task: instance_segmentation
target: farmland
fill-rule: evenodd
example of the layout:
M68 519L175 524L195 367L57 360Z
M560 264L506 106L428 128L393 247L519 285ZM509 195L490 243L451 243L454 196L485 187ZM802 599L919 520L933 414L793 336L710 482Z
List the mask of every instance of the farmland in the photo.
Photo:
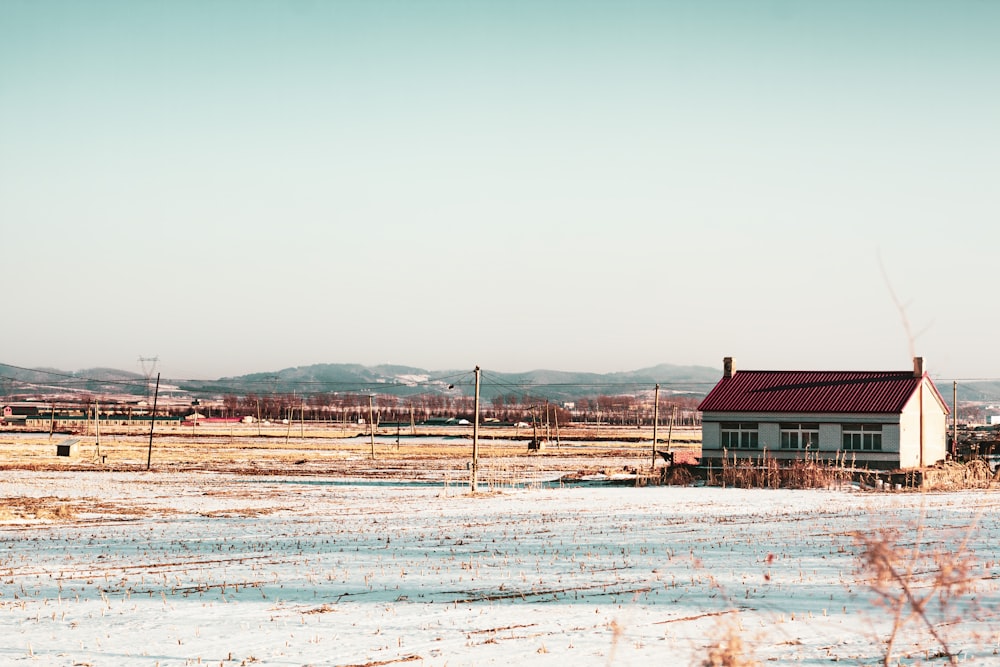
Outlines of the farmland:
M74 458L54 457L48 436L0 434L5 466L0 482L0 663L51 665L213 665L564 664L568 658L584 665L695 664L727 654L770 664L880 664L894 627L893 655L905 664L946 664L942 643L964 664L993 664L1000 640L1000 571L994 546L1000 537L1000 497L990 491L943 494L867 493L851 487L810 491L743 490L702 487L643 487L608 485L638 463L649 465L648 442L571 443L529 455L521 443L484 445L482 491L470 496L466 482L467 440L408 443L379 435L373 460L368 439L283 438L277 433L269 438L166 434L154 442L152 470L145 470L148 443L138 436L102 436L100 460L90 439ZM924 617L895 620L883 605L893 599L865 565L864 535L900 554L907 591L929 597ZM942 584L942 565L961 576ZM572 470L573 483L558 480Z

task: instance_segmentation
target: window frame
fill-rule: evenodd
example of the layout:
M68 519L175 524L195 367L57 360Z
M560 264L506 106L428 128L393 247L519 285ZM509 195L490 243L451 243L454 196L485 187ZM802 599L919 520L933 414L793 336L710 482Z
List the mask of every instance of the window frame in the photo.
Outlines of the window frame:
M780 435L780 450L819 450L819 435L820 431L818 423L812 422L784 423L779 423Z
M841 439L841 451L856 452L883 452L883 444L884 424L846 424L842 426Z
M720 444L722 448L727 449L755 450L760 449L759 440L759 423L749 422L720 422ZM735 444L732 443L735 437Z

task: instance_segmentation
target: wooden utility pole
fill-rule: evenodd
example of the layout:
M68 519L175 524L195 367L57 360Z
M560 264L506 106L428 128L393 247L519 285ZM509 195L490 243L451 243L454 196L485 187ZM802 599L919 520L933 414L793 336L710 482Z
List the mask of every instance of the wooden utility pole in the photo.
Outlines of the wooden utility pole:
M97 458L100 462L101 457L100 448L100 437L99 414L99 402L95 399L94 410L95 423L96 441L96 452Z
M150 423L150 429L149 444L147 460L147 470L149 470L151 465L151 458L153 439L153 434L155 423L156 410L158 395L158 388L160 380L160 374L157 372L156 388L155 386L153 406Z
M470 489L472 493L476 493L477 489L478 459L479 453L478 448L479 426L480 382L480 376L481 372L479 366L476 366L474 370L475 376L474 409L472 461L470 471Z
M660 385L656 383L654 390L654 405L653 428L653 440L651 456L651 468L655 469L657 452L656 451L657 444L658 414L658 400Z
M957 454L958 450L957 448L958 444L957 437L957 418L958 414L957 407L957 381L953 381L953 413L952 436L952 445L950 454Z
M925 464L925 459L924 426L924 394L923 389L924 383L922 378L919 387L919 411L920 415L919 428L919 467L923 468Z
M667 451L672 453L672 431L674 424L677 410L677 406L673 404L671 414L671 418L669 423L668 434Z
M545 407L545 424L546 434L545 438L547 443L551 440L550 421L549 401L546 398Z
M374 427L373 404L373 395L369 393L369 425L370 437L371 457L373 461L376 458L375 453Z

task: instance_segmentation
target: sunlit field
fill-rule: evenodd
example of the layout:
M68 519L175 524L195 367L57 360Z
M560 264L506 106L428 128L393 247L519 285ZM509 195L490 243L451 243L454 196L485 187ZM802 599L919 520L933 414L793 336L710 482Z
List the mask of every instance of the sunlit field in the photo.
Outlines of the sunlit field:
M469 440L427 436L418 440L379 435L373 460L367 434L335 439L274 435L187 437L168 433L155 438L148 472L148 437L101 434L99 456L94 436L80 441L75 457L55 457L56 436L0 435L6 468L0 481L0 663L49 665L427 665L565 664L568 659L585 665L710 664L882 664L889 655L893 664L995 664L1000 643L1000 566L994 545L1000 540L1000 496L990 491L939 494L866 492L851 486L809 491L747 490L709 487L634 486L631 470L652 464L650 442L567 442L530 453L519 441L483 442L479 492L468 492Z

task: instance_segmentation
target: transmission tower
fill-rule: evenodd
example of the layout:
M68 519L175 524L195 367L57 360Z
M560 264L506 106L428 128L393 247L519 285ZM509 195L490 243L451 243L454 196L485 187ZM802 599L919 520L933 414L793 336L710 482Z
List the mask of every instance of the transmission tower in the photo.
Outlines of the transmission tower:
M152 391L151 386L151 379L156 370L156 366L159 360L158 356L148 357L139 356L138 360L142 368L143 374L145 378L146 396L147 406L151 399L151 395Z

